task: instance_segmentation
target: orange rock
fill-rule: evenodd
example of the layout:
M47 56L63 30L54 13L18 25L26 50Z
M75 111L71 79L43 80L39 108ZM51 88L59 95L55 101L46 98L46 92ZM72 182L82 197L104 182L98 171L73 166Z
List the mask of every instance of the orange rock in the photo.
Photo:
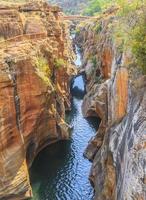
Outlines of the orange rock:
M116 121L120 120L124 117L127 112L128 98L128 72L126 68L122 68L118 70L116 74L115 87L114 85L115 89L115 94L113 94L114 96L114 104L115 102L114 107L115 112L114 114L114 118Z
M110 78L111 72L111 67L113 59L113 55L111 49L109 48L107 48L103 50L102 57L102 72L105 79L106 79Z
M74 53L69 49L71 49L67 27L58 17L56 19L57 10L51 9L46 11L42 4L36 6L32 4L20 8L21 12L25 17L24 23L22 25L19 15L19 8L15 7L13 11L9 10L5 11L0 10L0 21L7 21L8 16L20 25L20 30L13 31L16 28L13 23L8 29L0 23L0 34L6 38L12 38L8 41L1 42L5 45L0 45L0 84L0 199L24 199L32 196L28 173L28 167L32 164L33 160L41 149L50 144L59 140L69 138L68 126L65 122L65 110L70 108L70 104L69 100L70 94L70 86L69 84L70 78L75 72L74 67L70 64ZM57 58L66 59L65 64L62 69L56 69L54 65L54 60ZM38 67L36 63L36 58L40 58L45 59L48 68L43 71L44 66ZM40 24L40 27L36 27L36 25L32 19L32 16L37 16L37 25ZM23 30L24 30L32 35L25 35ZM50 75L46 74L47 69L50 73ZM45 34L39 33L45 30ZM29 22L26 27L26 22ZM17 35L19 37L13 37Z

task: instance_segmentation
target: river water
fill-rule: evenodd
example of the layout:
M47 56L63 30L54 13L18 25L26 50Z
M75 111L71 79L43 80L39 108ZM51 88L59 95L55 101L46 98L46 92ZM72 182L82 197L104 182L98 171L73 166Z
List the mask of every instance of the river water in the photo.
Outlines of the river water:
M70 140L68 141L63 141L53 144L49 146L39 153L32 166L30 171L31 183L33 190L34 197L31 199L36 200L93 200L93 189L88 179L91 167L91 163L86 159L83 156L84 151L89 141L95 134L99 124L98 118L93 118L85 119L82 114L81 108L85 91L85 86L83 76L79 76L73 81L72 88L72 96L73 94L72 103L72 107L71 111L67 115L67 120L73 128ZM81 61L80 54L76 47L77 57L76 64L77 66L81 65Z

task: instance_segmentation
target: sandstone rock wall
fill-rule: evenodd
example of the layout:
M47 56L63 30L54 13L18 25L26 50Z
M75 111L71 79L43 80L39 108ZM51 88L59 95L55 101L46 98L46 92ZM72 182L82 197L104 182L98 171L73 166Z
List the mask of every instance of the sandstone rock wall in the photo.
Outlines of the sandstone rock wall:
M32 196L32 193L29 181L28 169L38 152L47 145L60 140L69 138L68 127L65 121L65 110L70 109L70 78L75 72L72 62L74 55L71 48L67 24L60 20L60 10L49 6L45 3L38 4L29 4L21 6L4 7L0 12L0 33L1 37L0 46L0 200L15 199L25 199ZM55 65L60 59L62 64Z
M120 52L114 38L114 26L116 26L117 18L114 12L108 16L104 17L97 21L90 22L79 27L76 38L76 42L80 45L83 57L83 66L86 72L87 78L87 93L84 99L83 106L83 112L85 116L99 116L101 119L101 123L98 131L94 139L91 140L85 152L85 156L89 159L93 161L92 167L90 175L90 179L95 189L95 200L142 200L146 199L145 189L146 185L145 179L146 173L146 155L145 142L146 122L145 118L146 112L146 95L145 91L146 87L146 78L134 69L132 73L127 63L129 52Z

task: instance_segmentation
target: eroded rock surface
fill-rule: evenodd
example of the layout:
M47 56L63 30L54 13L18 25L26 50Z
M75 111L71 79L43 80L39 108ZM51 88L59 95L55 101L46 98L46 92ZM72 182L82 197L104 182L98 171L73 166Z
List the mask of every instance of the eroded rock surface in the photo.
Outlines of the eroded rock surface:
M41 3L30 3L22 5L13 5L1 6L0 13L0 94L0 200L15 199L25 199L32 196L32 193L29 181L28 169L38 152L47 145L56 141L69 138L68 126L65 122L65 110L70 109L70 78L75 72L72 62L74 55L71 48L71 43L69 39L68 26L66 23L60 20L60 9L57 7L52 7L41 1Z
M90 141L84 155L89 159L93 161L90 177L92 183L95 189L95 200L146 200L146 195L145 191L146 185L145 179L146 175L146 150L145 146L146 136L146 92L146 77L137 71L136 68L131 71L128 61L130 57L131 61L134 61L133 56L129 55L129 50L124 52L120 51L116 42L113 38L114 36L113 27L116 26L117 21L117 17L115 13L117 9L116 9L110 14L106 13L99 19L80 26L76 38L77 42L81 48L83 59L83 64L87 77L87 93L84 99L83 106L83 112L85 116L99 116L101 119L101 124L95 137Z

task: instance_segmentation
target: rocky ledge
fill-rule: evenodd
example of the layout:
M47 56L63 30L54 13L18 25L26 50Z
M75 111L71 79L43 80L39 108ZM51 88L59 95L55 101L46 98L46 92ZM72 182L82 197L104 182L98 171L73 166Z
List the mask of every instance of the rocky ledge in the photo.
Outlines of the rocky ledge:
M84 99L83 106L83 110L84 116L97 116L101 118L101 123L98 131L95 137L90 141L85 153L86 157L93 162L90 175L90 179L95 189L95 200L142 200L146 199L145 193L146 183L146 101L146 77L142 75L139 68L135 65L135 59L130 47L121 51L119 40L116 40L115 29L120 19L117 13L118 8L112 8L110 11L106 12L96 20L85 23L80 25L77 30L76 41L81 48L83 59L83 66L85 70L87 79L87 93ZM132 20L126 20L129 22L135 19L133 17Z
M39 2L23 4L4 4L0 5L0 199L7 200L26 199L32 195L29 179L28 169L38 152L47 145L57 141L69 138L68 126L65 122L65 110L70 109L70 79L72 75L76 73L74 67L72 66L74 54L73 54L67 25L61 17L62 13L58 7L51 7L46 2L41 1Z

